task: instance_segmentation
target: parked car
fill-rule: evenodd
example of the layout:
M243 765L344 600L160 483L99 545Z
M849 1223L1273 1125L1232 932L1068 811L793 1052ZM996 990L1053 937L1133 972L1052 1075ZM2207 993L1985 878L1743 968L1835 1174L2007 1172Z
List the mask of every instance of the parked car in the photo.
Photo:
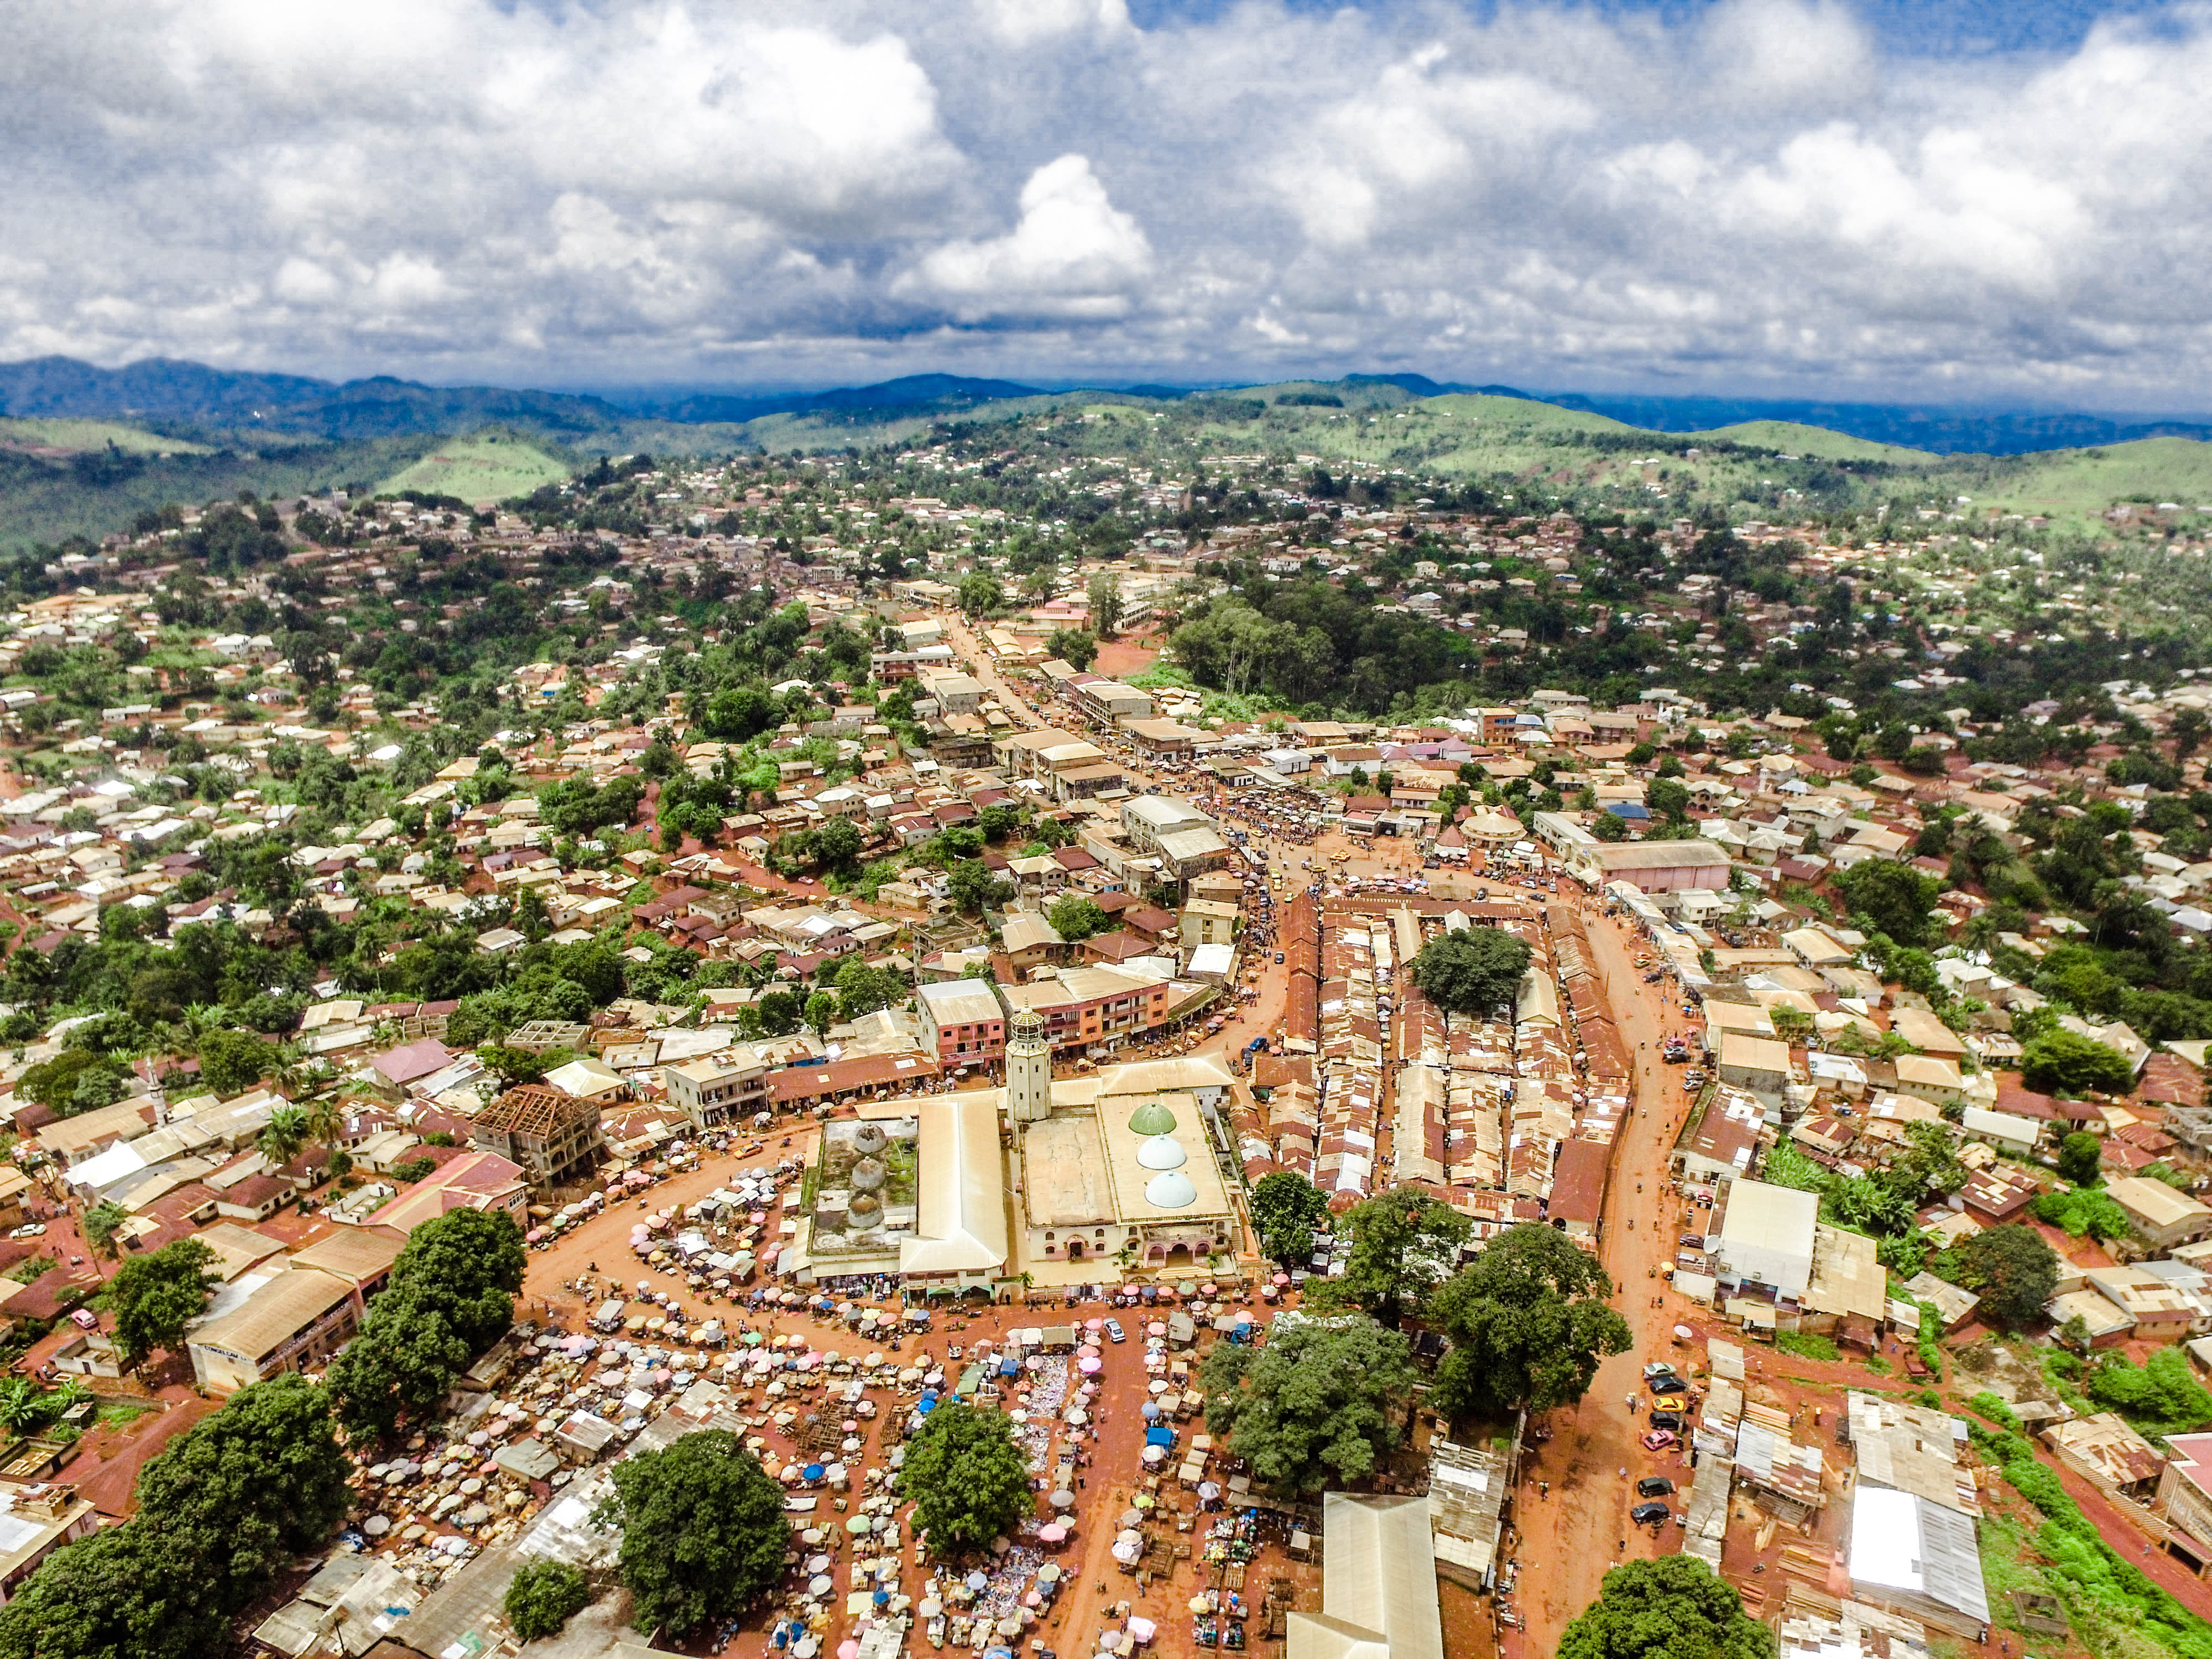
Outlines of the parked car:
M1642 1373L1647 1382L1657 1377L1673 1376L1676 1374L1674 1363L1664 1360L1645 1362L1642 1368Z
M1662 1395L1679 1395L1687 1392L1687 1384L1679 1376L1670 1374L1648 1379L1648 1386L1653 1394Z
M1645 1449L1656 1452L1674 1449L1679 1444L1678 1435L1674 1431L1663 1430L1654 1430L1642 1436L1639 1443Z
M1274 961L1276 965L1283 965L1285 961L1285 953L1279 951L1274 953Z
M1654 1502L1637 1504L1631 1511L1631 1520L1638 1526L1663 1524L1671 1512L1664 1504Z
M1706 1235L1699 1233L1684 1233L1678 1237L1678 1246L1684 1249L1704 1249L1706 1240Z
M10 1231L8 1237L12 1239L22 1239L43 1237L47 1230L45 1222L27 1224Z
M1636 1490L1638 1497L1645 1498L1657 1498L1673 1493L1675 1489L1674 1483L1667 1478L1653 1476L1638 1480Z
M1103 1328L1109 1340L1117 1344L1126 1341L1126 1332L1118 1320L1109 1316L1103 1322Z
M1649 1413L1648 1421L1653 1428L1680 1431L1686 1425L1683 1413L1663 1410L1655 1410Z

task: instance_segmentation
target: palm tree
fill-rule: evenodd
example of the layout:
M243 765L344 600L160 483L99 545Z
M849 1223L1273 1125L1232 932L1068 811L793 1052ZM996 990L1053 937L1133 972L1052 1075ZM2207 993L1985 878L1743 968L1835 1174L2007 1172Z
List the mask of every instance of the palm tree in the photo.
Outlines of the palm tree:
M308 1113L295 1104L276 1107L258 1140L258 1149L276 1165L289 1164L307 1144L309 1135Z

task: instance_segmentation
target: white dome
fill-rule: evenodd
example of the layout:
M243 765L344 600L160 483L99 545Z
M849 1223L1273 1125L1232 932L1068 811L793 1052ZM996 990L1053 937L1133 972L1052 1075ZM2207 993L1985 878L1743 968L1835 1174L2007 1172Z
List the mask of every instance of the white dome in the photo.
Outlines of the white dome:
M1158 1208L1175 1209L1187 1206L1194 1201L1197 1195L1194 1186L1189 1178L1177 1170L1168 1170L1154 1176L1145 1188L1145 1195L1148 1202Z
M1145 1169L1162 1171L1179 1169L1187 1160L1188 1155L1178 1141L1169 1134L1158 1134L1141 1140L1136 1154L1137 1162Z

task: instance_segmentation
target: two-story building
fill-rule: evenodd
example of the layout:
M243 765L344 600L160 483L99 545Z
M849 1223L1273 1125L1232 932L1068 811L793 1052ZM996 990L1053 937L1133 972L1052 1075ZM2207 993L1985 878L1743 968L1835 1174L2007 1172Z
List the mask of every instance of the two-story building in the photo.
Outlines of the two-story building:
M696 1128L703 1129L736 1121L769 1109L769 1068L765 1061L747 1046L737 1045L717 1053L661 1068L667 1099L684 1113Z
M923 984L917 988L921 1036L925 1048L936 1055L941 1069L988 1065L999 1062L1005 1054L1006 1012L991 981L964 978Z

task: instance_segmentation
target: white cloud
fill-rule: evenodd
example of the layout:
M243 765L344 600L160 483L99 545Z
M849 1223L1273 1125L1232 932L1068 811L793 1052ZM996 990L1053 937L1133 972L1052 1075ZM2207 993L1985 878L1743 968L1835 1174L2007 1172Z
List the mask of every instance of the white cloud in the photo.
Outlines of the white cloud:
M1152 264L1152 250L1137 221L1115 207L1085 155L1067 155L1036 169L1022 189L1020 221L1010 233L994 239L948 243L928 252L912 276L895 283L893 292L942 295L965 321L1004 315L1095 319L1121 317L1129 309L1131 291L1146 277Z
M1544 1L1332 8L1246 0L1193 21L1139 27L1115 0L402 0L336 9L278 0L84 0L19 9L0 68L0 140L11 165L0 202L0 356L61 350L112 362L153 352L307 370L532 381L840 378L921 369L1200 377L1390 368L1545 385L1645 383L1966 396L2058 386L2112 403L2200 404L2212 370L2212 12L2099 25L2072 51L1938 61L1894 56L1841 0L1725 0L1684 21Z

